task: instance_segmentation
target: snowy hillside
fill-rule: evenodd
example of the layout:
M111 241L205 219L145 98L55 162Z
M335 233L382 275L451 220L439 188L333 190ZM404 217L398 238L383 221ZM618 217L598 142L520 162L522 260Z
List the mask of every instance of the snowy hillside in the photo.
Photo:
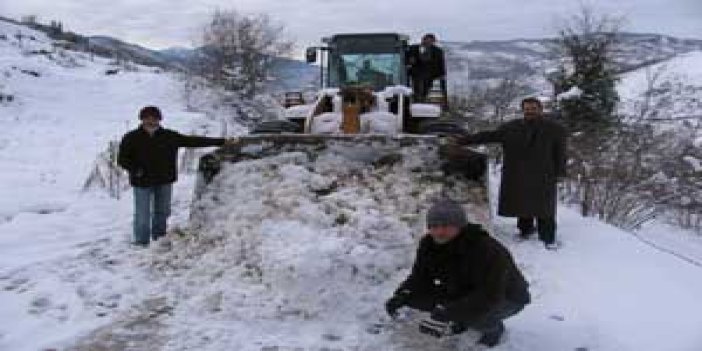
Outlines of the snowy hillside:
M455 78L452 84L459 86L465 85L467 80L477 81L494 78L513 77L531 77L537 80L534 84L535 88L539 89L540 82L547 70L553 66L552 53L555 43L554 39L516 39L518 40L496 41L447 42L441 44L446 51L448 69ZM678 55L697 50L702 50L702 40L689 40L653 34L645 34L623 33L618 48L613 58L619 71L627 71L672 58Z
M526 77L536 91L549 89L543 75L553 66L552 57L553 39L518 39L498 41L441 42L440 45L446 52L449 85L454 93L461 94L467 86L483 83L487 80L509 77ZM653 34L623 33L622 43L614 58L620 71L629 71L670 59L676 56L697 50L702 50L702 40L683 39ZM297 90L318 85L319 67L294 60L280 59L274 70L273 76L278 78L276 82L277 90ZM196 54L196 50L181 48L165 49L158 52L174 62L183 65Z
M274 161L251 161L226 168L220 211L208 225L220 232L197 236L187 227L194 178L184 173L174 190L170 243L143 250L130 247L132 199L128 190L115 200L98 191L82 193L82 186L98 153L136 123L136 112L147 103L162 107L165 126L202 135L219 135L220 123L201 113L187 112L180 82L172 75L141 66L113 66L111 61L69 51L55 50L51 41L40 33L0 22L0 92L15 97L0 104L0 307L0 350L203 350L455 350L457 345L472 345L478 335L472 333L438 342L418 334L415 325L407 321L379 330L372 324L386 322L381 305L408 271L421 224L421 213L411 218L407 214L425 206L412 198L423 189L399 172L371 178L368 188L340 188L318 203L315 188L326 183L306 167L295 166L295 155L284 155ZM510 247L530 282L533 301L521 314L507 321L506 341L494 350L593 351L696 351L702 348L701 268L647 245L630 234L560 208L559 229L564 248L550 253L537 242L513 243L511 222L499 220L494 224L500 240ZM702 246L689 243L686 254L702 259ZM339 209L349 212L345 220L339 220ZM14 35L18 30L25 34L21 44Z
M702 51L695 51L678 56L671 60L637 70L624 75L619 82L618 91L620 92L624 111L635 114L643 109L647 103L652 111L645 117L656 120L670 120L687 121L693 125L701 125L702 119Z

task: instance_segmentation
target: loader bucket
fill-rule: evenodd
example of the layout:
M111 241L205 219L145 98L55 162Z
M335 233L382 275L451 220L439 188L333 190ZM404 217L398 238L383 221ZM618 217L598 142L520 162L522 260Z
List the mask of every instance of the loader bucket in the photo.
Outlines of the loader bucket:
M296 163L310 169L314 169L323 174L330 172L329 167L337 167L347 177L362 177L391 172L397 167L414 179L441 190L442 195L448 196L473 209L475 219L489 226L489 214L487 180L487 158L485 154L468 147L460 147L446 143L443 138L431 135L396 135L392 136L371 134L320 135L300 134L259 134L242 136L238 144L222 147L200 158L191 219L202 219L205 208L198 206L199 199L205 194L218 191L217 177L231 176L230 172L239 172L233 165L289 155L296 159ZM283 157L279 163L289 162ZM273 168L277 165L268 165Z

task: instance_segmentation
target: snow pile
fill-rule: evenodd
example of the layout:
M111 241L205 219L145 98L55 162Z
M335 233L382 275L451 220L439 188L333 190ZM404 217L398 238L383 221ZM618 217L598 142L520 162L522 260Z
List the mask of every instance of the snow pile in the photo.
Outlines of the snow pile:
M569 90L558 95L556 99L559 102L566 100L568 100L578 98L583 94L583 92L579 87L575 86L570 89Z
M400 133L397 115L389 112L368 112L360 115L361 125L361 133L371 133L392 135L396 135Z
M350 323L356 328L383 317L378 305L404 276L411 264L417 236L423 234L425 209L439 193L446 192L476 205L474 212L485 208L486 190L478 183L445 181L441 173L416 172L416 159L378 166L350 160L331 153L312 159L307 153L293 152L269 158L226 165L194 206L198 209L196 237L186 242L177 242L173 250L159 258L156 264L158 270L176 278L180 298L192 296L180 318L213 310L209 296L223 296L215 309L226 319L253 318L304 322L319 320ZM193 331L179 330L181 340L191 338ZM353 329L342 333L348 336L358 332ZM402 158L413 158L409 153Z
M361 127L361 133L367 133L393 135L399 134L397 116L389 112L369 112L364 113L359 116ZM336 112L327 112L314 117L311 124L311 134L342 134L341 128L343 119L343 114Z

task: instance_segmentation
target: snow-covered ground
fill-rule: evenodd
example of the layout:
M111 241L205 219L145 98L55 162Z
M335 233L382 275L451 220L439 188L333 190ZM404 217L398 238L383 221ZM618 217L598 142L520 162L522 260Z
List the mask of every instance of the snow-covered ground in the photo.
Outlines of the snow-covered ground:
M80 191L98 153L136 122L137 109L149 103L163 108L165 125L186 132L215 135L219 133L203 115L185 112L178 81L168 74L157 74L148 69L105 76L105 60L75 57L82 67L63 67L41 55L24 56L10 41L0 41L0 68L6 89L16 95L16 101L0 107L0 192L0 350L347 350L447 350L474 343L475 333L439 342L417 334L415 325L408 322L373 334L368 325L383 320L382 304L410 268L418 227L403 225L407 210L419 206L401 191L414 187L393 175L376 179L369 190L338 192L336 202L349 205L344 228L331 233L325 230L339 218L339 213L308 212L315 185L281 181L269 202L252 192L268 189L262 180L280 173L292 178L325 183L308 174L309 169L289 166L273 169L268 175L246 171L257 165L233 167L229 194L243 203L227 205L240 212L213 226L221 229L220 235L194 235L186 228L194 180L185 174L175 188L170 248L158 244L143 250L129 246L132 204L129 191L118 201L97 191L86 193ZM646 244L636 237L562 207L559 211L559 231L564 247L556 252L545 251L537 242L512 242L513 222L498 218L495 227L499 237L509 247L531 283L533 302L521 314L507 321L507 338L496 350L609 350L694 351L702 349L702 273L702 268ZM372 209L383 203L379 197L386 186L402 201L365 215L357 209ZM686 254L699 255L702 249L691 236L680 236L680 246L689 241ZM673 228L648 228L647 237ZM23 69L38 71L40 78L19 71ZM258 206L268 211L267 219L262 217ZM0 27L13 35L17 28Z
M646 94L650 97L650 107L653 111L648 114L647 118L666 120L686 120L693 125L698 125L702 118L702 51L694 51L678 56L669 60L625 74L620 80L617 88L622 100L621 107L625 113L635 113L642 110L642 105L647 101Z

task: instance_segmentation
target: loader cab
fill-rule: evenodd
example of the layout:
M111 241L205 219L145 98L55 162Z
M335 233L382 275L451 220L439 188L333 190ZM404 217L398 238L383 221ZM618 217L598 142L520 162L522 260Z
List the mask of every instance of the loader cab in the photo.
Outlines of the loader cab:
M340 34L322 39L325 46L309 48L306 53L307 62L315 62L317 58L317 52L321 52L321 82L324 88L343 88L351 86L366 86L375 91L380 91L389 86L402 85L407 85L408 80L405 62L405 55L408 45L409 37L405 35L390 33L372 34Z

